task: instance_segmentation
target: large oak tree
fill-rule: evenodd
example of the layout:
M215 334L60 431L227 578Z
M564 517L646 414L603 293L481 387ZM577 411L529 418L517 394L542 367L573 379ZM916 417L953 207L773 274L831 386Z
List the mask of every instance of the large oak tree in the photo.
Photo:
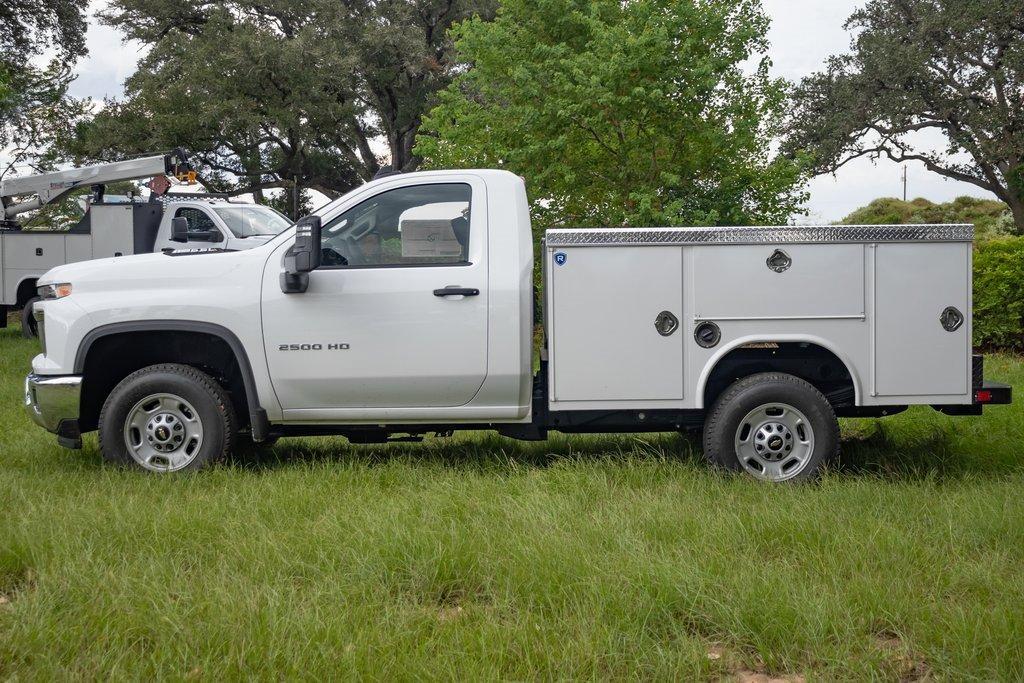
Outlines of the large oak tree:
M491 15L495 0L232 0L228 2L143 0L114 0L103 19L150 48L127 82L125 99L109 102L68 147L75 157L96 159L183 145L197 155L205 184L216 190L257 193L269 187L312 188L334 197L373 176L385 162L401 170L413 170L420 164L412 149L422 114L435 92L449 83L450 44L445 32L452 23L477 14Z
M75 61L85 54L85 32L84 3L71 0L4 0L0 5L0 150L6 150L7 162L0 170L0 177L10 172L14 165L29 160L45 160L48 144L67 132L67 128L84 112L83 104L68 97L67 90L72 77L72 67ZM38 62L48 51L52 57L47 65L41 67Z
M1024 2L1020 0L872 0L850 17L846 26L855 33L851 53L830 58L824 70L805 79L797 89L786 148L792 153L809 153L818 172L832 172L858 157L887 158L897 162L917 162L945 177L970 183L993 193L1010 207L1018 231L1024 232ZM921 144L921 131L938 131L946 143L937 150Z

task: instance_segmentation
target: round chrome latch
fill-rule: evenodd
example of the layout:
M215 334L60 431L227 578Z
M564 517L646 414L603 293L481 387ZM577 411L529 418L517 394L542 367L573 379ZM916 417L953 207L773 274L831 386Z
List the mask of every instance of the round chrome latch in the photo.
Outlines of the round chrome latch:
M694 336L696 343L703 348L711 348L717 345L721 338L720 328L714 322L702 322L695 328Z

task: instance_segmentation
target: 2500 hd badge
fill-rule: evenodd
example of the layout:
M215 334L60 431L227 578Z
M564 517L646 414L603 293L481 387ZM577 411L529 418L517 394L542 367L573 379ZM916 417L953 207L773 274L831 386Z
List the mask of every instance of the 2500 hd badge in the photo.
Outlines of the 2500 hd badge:
M348 350L351 346L347 343L330 343L325 345L318 343L304 343L302 344L279 344L279 351L312 351L331 350Z

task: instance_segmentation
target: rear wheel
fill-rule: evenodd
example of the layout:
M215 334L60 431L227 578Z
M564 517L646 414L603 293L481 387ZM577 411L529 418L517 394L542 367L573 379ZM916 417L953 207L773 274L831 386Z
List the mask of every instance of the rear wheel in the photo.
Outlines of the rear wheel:
M162 364L144 368L128 376L117 385L105 401L99 419L100 448L105 459L118 464L135 465L152 472L172 472L196 470L222 458L231 451L236 433L236 419L229 397L216 381L204 373L189 366L174 364Z
M806 480L814 477L824 465L838 455L840 438L837 419L827 399L812 385L794 376L780 373L765 373L748 377L733 384L717 400L708 415L704 430L704 448L706 456L717 466L744 471L758 479L773 482Z
M38 325L33 313L34 304L39 301L39 297L35 297L28 300L23 306L21 314L22 336L30 339L38 337Z

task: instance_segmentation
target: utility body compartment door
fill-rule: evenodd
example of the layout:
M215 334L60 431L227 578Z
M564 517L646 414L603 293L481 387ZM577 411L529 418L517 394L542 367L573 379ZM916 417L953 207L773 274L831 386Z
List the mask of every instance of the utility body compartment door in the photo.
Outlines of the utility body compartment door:
M875 249L874 393L878 396L914 397L966 395L970 392L969 367L971 352L970 296L971 278L971 245L964 243L911 243L905 244L879 244ZM946 307L955 307L963 317L963 322L951 331L943 327L941 317Z
M683 345L687 332L683 324L682 270L683 250L679 247L624 247L552 247L546 254L549 292L549 342L551 354L551 396L553 403L603 401L608 402L682 400L683 396ZM660 331L655 322L663 313L667 316Z
M89 210L91 214L90 222L92 238L92 258L98 259L129 255L134 254L134 210L132 204L99 204L91 206Z

